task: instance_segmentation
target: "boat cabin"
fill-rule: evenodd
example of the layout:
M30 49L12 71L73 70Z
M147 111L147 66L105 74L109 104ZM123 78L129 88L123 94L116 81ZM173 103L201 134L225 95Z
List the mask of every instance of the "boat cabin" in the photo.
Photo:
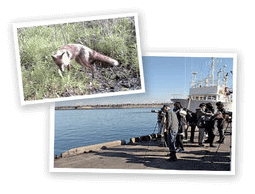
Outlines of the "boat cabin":
M221 87L217 85L213 86L204 86L194 87L190 88L189 95L190 93L191 100L208 101L220 101L225 102L229 101L229 97L227 92L225 91L229 91L225 88Z

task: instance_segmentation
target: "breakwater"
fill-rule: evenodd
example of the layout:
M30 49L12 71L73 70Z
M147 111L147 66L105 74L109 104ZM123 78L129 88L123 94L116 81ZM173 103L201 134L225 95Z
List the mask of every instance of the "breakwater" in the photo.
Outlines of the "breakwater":
M58 159L62 157L65 158L81 154L94 152L98 152L101 150L106 149L112 147L129 144L133 144L143 141L149 141L153 139L156 139L161 137L160 134L150 134L152 135L147 135L143 136L130 138L130 140L127 144L125 140L118 140L109 142L101 143L93 145L79 147L77 148L73 148L61 154L60 156L56 155L54 159Z
M100 109L118 109L135 108L156 108L161 107L165 104L174 105L171 103L155 103L153 104L118 104L100 105L90 105L72 106L57 106L56 105L55 110L83 110Z

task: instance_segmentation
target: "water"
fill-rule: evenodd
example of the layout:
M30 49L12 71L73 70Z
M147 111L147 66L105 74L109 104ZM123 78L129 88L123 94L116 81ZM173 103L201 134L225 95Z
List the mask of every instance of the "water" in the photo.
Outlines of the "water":
M119 140L124 140L128 143L130 138L135 137L152 134L154 132L158 132L155 128L157 120L157 113L150 113L153 109L157 110L160 108L132 108L128 109L107 109L85 110L55 110L55 132L54 153L59 155L64 152L72 148L90 145L112 141Z

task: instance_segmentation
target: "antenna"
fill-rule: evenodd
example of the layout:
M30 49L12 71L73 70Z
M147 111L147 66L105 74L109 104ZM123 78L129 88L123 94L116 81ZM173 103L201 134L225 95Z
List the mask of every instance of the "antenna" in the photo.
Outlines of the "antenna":
M212 59L212 63L210 64L208 62L208 65L210 65L209 73L208 79L210 80L211 86L214 86L214 79L215 65L215 60L213 56Z
M191 66L191 71L192 77L191 86L192 88L196 87L197 79L197 72L193 71L193 69Z
M227 87L228 77L228 73L225 74L227 65L225 65L227 64L223 65L223 75L224 83L225 87Z
M223 76L225 77L226 70L227 66L225 63L223 66Z
M222 71L221 67L217 73L217 85L220 85L220 74Z
M215 64L215 60L212 56L212 62L211 66L212 70L212 86L214 86L214 78Z

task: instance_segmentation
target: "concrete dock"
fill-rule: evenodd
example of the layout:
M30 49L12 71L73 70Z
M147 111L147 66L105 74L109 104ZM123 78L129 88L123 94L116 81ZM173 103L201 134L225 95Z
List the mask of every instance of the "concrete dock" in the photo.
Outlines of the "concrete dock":
M198 147L197 138L198 132L196 129L195 136L195 142L191 144L188 140L184 142L184 147L185 151L182 153L177 153L178 160L174 162L169 162L167 154L169 153L168 148L163 146L159 138L150 138L150 140L144 140L133 143L129 143L124 145L119 144L106 147L108 146L101 145L100 149L91 150L90 151L75 155L66 157L62 157L54 160L54 168L82 168L105 169L137 169L160 170L183 170L206 171L231 171L231 134L228 129L226 133L225 143L221 144L215 143L216 147L210 147L208 143L203 147ZM220 138L216 135L215 140L216 141Z

